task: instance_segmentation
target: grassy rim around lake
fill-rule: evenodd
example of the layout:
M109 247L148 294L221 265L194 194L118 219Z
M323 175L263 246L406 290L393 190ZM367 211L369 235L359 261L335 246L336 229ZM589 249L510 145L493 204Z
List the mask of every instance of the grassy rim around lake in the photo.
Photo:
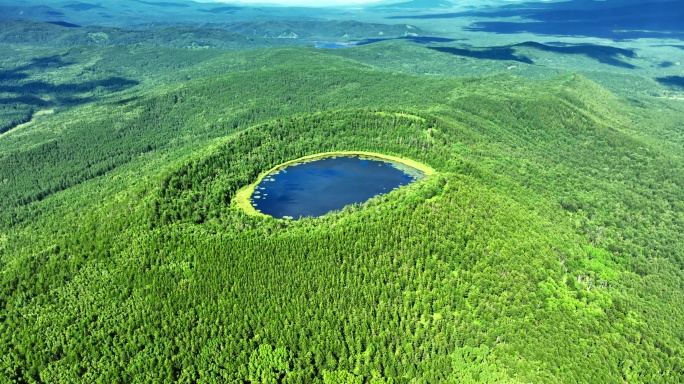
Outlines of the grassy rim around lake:
M256 210L252 205L250 198L254 192L257 185L262 181L264 177L292 165L321 159L330 157L345 156L355 156L383 160L393 163L402 164L422 171L426 177L435 173L434 169L424 164L410 159L404 158L372 152L356 151L336 151L332 152L324 152L306 156L285 162L261 173L257 178L255 182L244 187L237 191L233 201L236 205L248 214L256 216L272 217Z

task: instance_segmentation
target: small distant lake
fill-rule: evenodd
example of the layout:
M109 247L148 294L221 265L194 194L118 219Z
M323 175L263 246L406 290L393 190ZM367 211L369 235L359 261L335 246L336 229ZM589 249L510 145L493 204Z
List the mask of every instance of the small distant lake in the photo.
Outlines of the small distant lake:
M257 186L250 199L255 209L265 214L278 218L289 218L296 219L307 216L317 217L351 204L364 202L375 196L386 193L424 177L421 171L405 165L396 165L382 160L349 156L326 158L290 165L276 173L265 176Z
M316 41L314 44L316 48L331 49L335 49L346 48L355 47L356 45L355 43L343 42L327 42Z

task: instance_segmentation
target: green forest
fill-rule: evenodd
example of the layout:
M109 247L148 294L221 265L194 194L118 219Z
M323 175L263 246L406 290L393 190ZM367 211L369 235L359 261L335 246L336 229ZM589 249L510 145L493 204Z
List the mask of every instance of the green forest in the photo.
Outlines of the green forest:
M0 383L450 383L680 383L684 381L684 153L683 100L616 90L581 71L524 76L509 73L425 76L381 56L395 42L343 52L295 46L244 50L195 50L170 46L82 45L78 41L60 46L23 47L10 42L2 45L12 55L2 58L0 124ZM435 169L435 174L397 190L319 217L290 221L246 214L232 202L237 190L254 182L260 173L289 160L328 151L368 151L415 160Z

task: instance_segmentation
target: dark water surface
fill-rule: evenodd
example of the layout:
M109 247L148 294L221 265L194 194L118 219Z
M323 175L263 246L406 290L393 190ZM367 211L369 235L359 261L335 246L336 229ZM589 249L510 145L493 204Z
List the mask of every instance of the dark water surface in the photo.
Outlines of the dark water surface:
M387 193L394 189L408 184L423 175L419 170L411 169L411 175L382 160L364 159L358 157L344 156L345 157L328 158L292 165L277 173L266 176L257 186L251 200L254 207L263 213L278 218L290 217L295 219L306 216L321 216L329 212L354 203L361 203L376 195Z

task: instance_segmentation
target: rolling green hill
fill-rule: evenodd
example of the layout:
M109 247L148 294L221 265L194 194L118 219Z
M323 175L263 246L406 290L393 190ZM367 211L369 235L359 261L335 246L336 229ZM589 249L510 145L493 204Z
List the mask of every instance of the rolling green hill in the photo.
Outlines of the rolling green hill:
M40 46L60 47L85 46L91 45L96 46L133 45L198 49L235 49L260 48L278 46L303 45L306 43L296 41L292 39L269 39L232 32L218 28L206 28L182 26L169 26L146 29L131 29L108 27L82 26L70 27L57 24L23 21L7 21L0 24L0 41L6 44L24 44Z
M304 47L251 51L213 52L173 70L158 66L146 73L130 66L126 78L139 82L125 89L110 89L82 103L75 103L0 137L0 375L3 382L316 382L335 383L530 382L682 382L684 369L684 164L679 116L684 112L682 101L652 98L628 101L579 74L565 74L537 81L504 74L474 77L428 77L381 70L356 60ZM337 150L373 151L413 159L433 167L437 173L417 183L323 217L292 222L246 215L231 203L235 192L274 165L309 154ZM102 55L113 48L91 48Z

